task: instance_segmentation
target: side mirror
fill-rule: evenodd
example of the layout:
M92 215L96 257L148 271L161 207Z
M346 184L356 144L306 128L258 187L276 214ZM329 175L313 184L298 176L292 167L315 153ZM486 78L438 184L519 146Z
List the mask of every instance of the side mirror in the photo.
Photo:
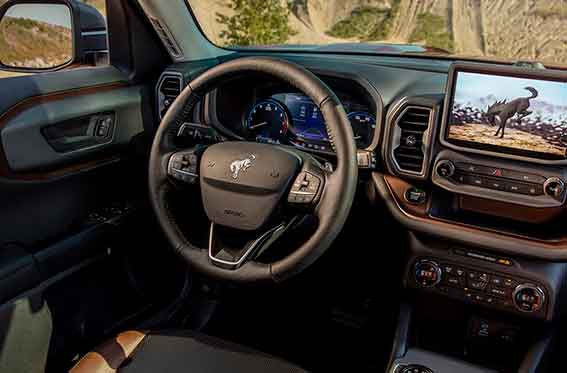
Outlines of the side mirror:
M0 69L5 70L27 72L39 72L55 70L65 67L71 64L97 64L108 61L106 26L105 18L94 8L86 4L75 1L61 0L9 0L0 9Z

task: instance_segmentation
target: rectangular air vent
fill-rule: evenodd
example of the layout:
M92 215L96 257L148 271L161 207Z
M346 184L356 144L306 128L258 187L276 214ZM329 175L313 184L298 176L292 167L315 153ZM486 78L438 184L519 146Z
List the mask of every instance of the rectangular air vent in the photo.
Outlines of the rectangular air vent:
M397 119L394 130L393 157L396 164L400 171L414 175L423 175L425 170L426 154L427 150L424 142L425 136L428 131L431 114L431 109L422 107L408 106Z
M151 21L155 29L163 43L170 53L174 58L178 58L182 57L182 52L170 31L165 25L156 18L150 17Z
M158 107L160 118L161 120L171 105L174 101L179 95L184 88L182 75L180 73L170 72L165 72L159 80L157 92L158 96Z

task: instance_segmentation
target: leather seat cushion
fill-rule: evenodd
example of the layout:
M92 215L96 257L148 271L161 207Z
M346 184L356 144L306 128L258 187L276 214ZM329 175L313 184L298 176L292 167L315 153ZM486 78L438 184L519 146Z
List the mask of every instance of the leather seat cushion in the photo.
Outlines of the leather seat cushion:
M159 372L170 373L186 372L197 373L205 372L209 373L242 372L251 373L260 372L273 373L304 372L306 371L288 362L239 345L190 331L173 331L145 333L131 331L120 334L117 338L107 342L81 359L73 369L71 373L110 373L114 372L129 373L155 373Z

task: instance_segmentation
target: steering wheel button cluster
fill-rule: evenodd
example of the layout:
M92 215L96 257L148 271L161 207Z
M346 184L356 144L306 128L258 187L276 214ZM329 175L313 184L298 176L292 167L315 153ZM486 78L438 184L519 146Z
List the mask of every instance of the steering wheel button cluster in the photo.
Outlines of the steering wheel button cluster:
M319 189L321 183L320 179L316 176L308 172L301 172L296 179L291 189L288 199L289 202L294 203L311 203L314 199Z
M184 153L179 153L173 154L170 160L169 167L169 174L175 179L189 183L193 183L197 181L198 173L198 158L196 154L192 152L188 153L182 152Z

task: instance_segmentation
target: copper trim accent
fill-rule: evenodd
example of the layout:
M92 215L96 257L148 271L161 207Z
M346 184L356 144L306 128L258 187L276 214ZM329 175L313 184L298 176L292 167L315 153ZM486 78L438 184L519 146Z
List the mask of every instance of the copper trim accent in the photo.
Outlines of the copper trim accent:
M13 118L29 108L49 102L64 99L71 96L80 96L110 91L127 87L129 85L124 82L119 82L101 85L74 89L55 92L44 95L29 97L17 103L0 115L0 130ZM35 172L15 172L10 169L4 151L3 146L0 142L0 177L12 179L27 180L44 180L62 176L86 169L93 168L99 165L119 160L119 156L106 156L100 159L81 162L47 171Z
M146 333L135 331L127 331L120 334L115 338L104 343L94 350L88 353L80 359L76 365L70 371L70 373L116 373L120 367L133 353L138 346L146 338Z
M567 237L563 237L551 240L547 240L515 234L487 228L476 227L459 222L450 221L445 219L441 219L428 215L416 214L414 209L413 213L408 207L409 203L404 203L402 190L402 199L399 198L400 192L400 187L409 184L399 178L388 175L382 175L390 193L398 209L408 218L418 222L436 226L440 228L447 227L445 228L460 229L474 234L483 235L491 235L518 241L518 243L525 242L532 242L542 246L548 249L563 250L567 250Z
M488 200L483 198L468 196L459 196L459 207L464 210L499 217L505 218L517 221L540 224L547 222L560 215L563 211L563 207L559 207L539 208L522 206L504 202Z
M399 178L392 176L388 175L384 175L385 180L390 189L399 205L403 207L406 211L416 216L423 217L427 217L427 213L430 198L428 196L426 203L419 205L412 204L405 201L405 194L408 188L414 186Z

